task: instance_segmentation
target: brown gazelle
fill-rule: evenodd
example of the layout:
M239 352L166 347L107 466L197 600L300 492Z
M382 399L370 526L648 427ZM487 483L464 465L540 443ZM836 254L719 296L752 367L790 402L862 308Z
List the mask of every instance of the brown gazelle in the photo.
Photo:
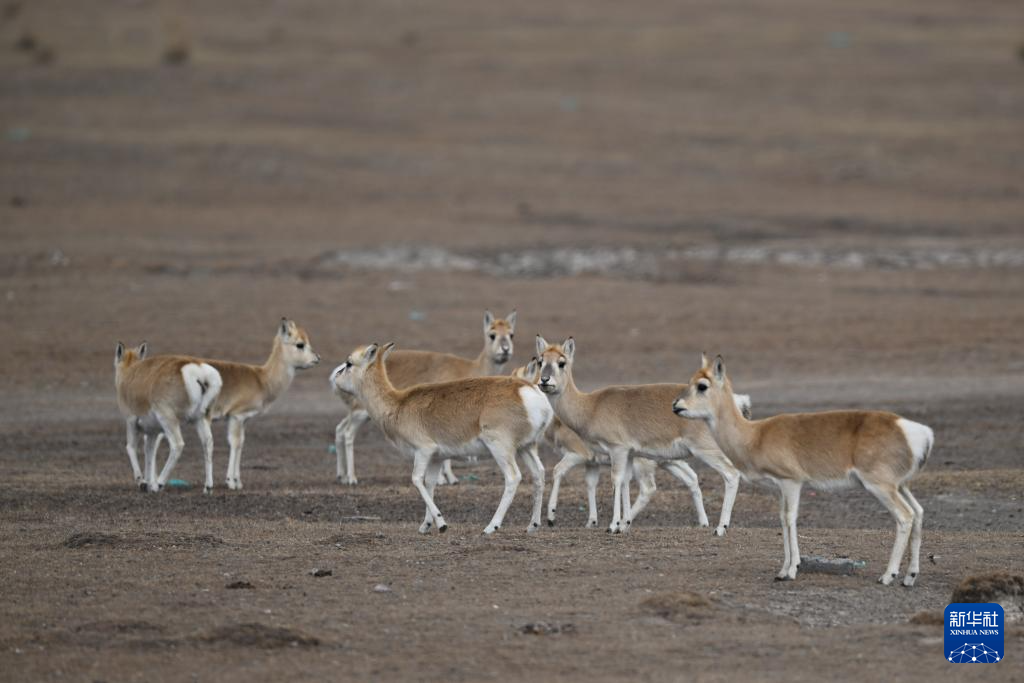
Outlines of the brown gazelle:
M204 451L205 465L205 493L210 493L213 485L212 455L213 445L210 423L210 407L221 391L222 379L217 370L201 360L184 356L159 356L146 358L146 342L133 349L127 349L119 341L115 354L115 382L118 405L126 421L127 433L127 449L136 483L144 490L159 491L164 487L180 456L184 443L180 428L181 420L194 422ZM156 477L156 454L161 434L167 437L170 447L170 454L160 475ZM140 470L137 452L139 431L144 435L145 473Z
M919 562L923 509L908 489L908 483L926 462L933 444L933 431L928 427L888 412L855 410L784 414L749 422L734 407L731 387L721 355L711 364L703 354L700 367L687 388L673 403L673 410L682 417L705 421L725 453L746 477L776 481L780 492L780 520L783 528L784 564L776 579L795 579L800 560L796 522L801 488L804 484L828 488L859 482L887 508L897 522L896 537L887 569L878 581L887 586L896 579L909 538L911 545L911 560L902 584L912 587L921 567Z
M551 421L553 412L546 398L535 386L514 377L486 377L419 385L404 389L396 389L389 378L385 360L393 345L372 344L357 349L332 372L331 381L357 397L387 437L414 460L412 480L427 506L420 532L427 533L433 524L441 533L448 527L432 496L444 460L489 452L504 474L505 486L498 508L484 532L489 535L499 528L522 478L516 462L517 454L521 456L533 479L533 510L529 532L539 529L543 498L544 470L537 453L537 445Z
M588 519L585 527L592 528L598 525L598 514L596 494L600 476L600 467L611 464L606 454L595 453L578 434L568 427L556 415L546 431L544 441L562 457L553 470L552 486L548 501L547 520L549 526L554 526L561 482L570 471L580 465L584 465L588 500ZM633 464L633 475L637 480L641 489L651 490L656 487L655 478L655 463L647 459L637 458ZM528 364L515 370L512 375L536 385L540 376L540 363L535 356ZM625 490L624 508L628 511L630 507L628 484ZM697 510L703 519L702 525L707 525L707 519L702 506Z
M702 524L708 523L696 474L682 459L692 454L720 473L725 483L723 506L716 535L724 535L729 524L739 481L739 473L721 452L706 427L698 424L680 424L665 401L672 401L686 385L659 384L612 386L588 393L580 392L575 385L572 370L576 343L571 337L561 344L550 344L538 335L536 340L541 369L538 387L547 394L558 418L590 444L598 446L609 454L612 471L614 497L612 522L608 530L615 533L625 532L650 499L651 492L642 486L636 504L624 512L623 507L632 453L660 462L667 461L665 467L688 485Z
M268 360L260 366L220 360L209 360L203 361L217 369L223 379L223 387L211 409L213 419L228 418L227 433L230 451L226 482L229 489L241 489L240 462L244 439L245 422L252 417L266 411L274 401L287 391L297 369L307 369L319 363L320 357L314 352L306 331L290 320L282 317Z
M495 318L490 311L486 311L483 320L484 347L475 359L468 359L445 353L414 350L396 350L388 357L388 374L395 387L404 388L420 384L504 374L506 365L512 356L516 314L514 310L506 319ZM337 482L355 486L357 479L354 470L354 443L358 430L369 418L367 411L354 395L345 391L332 382L333 391L348 406L348 415L336 426L335 443L337 458ZM445 461L441 483L457 484L458 480L451 468L450 461Z

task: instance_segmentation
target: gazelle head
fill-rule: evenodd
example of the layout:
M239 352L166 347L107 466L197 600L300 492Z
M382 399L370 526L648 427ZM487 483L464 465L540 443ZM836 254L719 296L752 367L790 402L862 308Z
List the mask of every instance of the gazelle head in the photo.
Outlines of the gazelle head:
M281 351L287 365L292 368L299 369L308 369L320 363L320 355L314 352L307 333L293 321L282 317L278 331L277 340L280 344Z
M536 340L537 359L540 366L540 375L537 385L545 394L560 394L564 389L571 370L575 347L574 339L570 337L561 344L550 344L538 334Z
M126 348L124 344L119 341L116 348L114 363L115 369L124 369L135 363L144 359L147 351L147 342L143 341L138 347L132 348Z
M351 394L358 394L362 386L362 383L368 369L376 363L382 363L394 348L395 344L389 342L382 347L376 343L358 347L351 352L345 362L337 366L331 373L330 382L334 387Z
M686 389L673 403L673 412L680 417L698 419L712 419L724 407L734 402L732 388L726 373L724 361L719 354L712 363L703 352L701 358L701 367L692 377Z
M540 362L535 355L527 365L520 367L513 371L512 376L516 378L524 380L532 384L536 384L539 379Z
M483 326L486 347L491 361L497 365L502 365L511 359L514 348L513 344L515 324L517 315L515 309L505 318L496 318L489 310L484 313Z

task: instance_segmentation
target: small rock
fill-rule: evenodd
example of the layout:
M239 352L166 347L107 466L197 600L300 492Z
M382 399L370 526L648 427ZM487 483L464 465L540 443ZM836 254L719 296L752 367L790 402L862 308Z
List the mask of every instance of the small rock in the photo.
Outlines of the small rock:
M226 585L226 589L254 589L254 585L250 581L238 580L240 581L235 581Z
M380 593L388 593L392 592L392 588L385 584L380 583L373 586L373 592Z
M855 571L866 567L866 562L862 560L856 560L848 558L827 558L820 556L802 556L800 560L799 571L804 572L850 575Z
M554 635L575 632L575 626L573 623L553 624L545 622L526 623L519 629L521 633L529 635Z
M332 576L334 572L330 569L315 568L310 571L310 575L314 577L319 577Z

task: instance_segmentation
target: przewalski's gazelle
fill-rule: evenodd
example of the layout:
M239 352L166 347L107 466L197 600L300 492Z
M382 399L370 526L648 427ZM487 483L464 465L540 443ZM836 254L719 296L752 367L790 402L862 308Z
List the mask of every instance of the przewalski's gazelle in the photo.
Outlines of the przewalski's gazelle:
M213 486L211 417L210 408L222 388L222 378L216 369L201 360L184 356L159 356L146 358L146 342L133 349L127 349L119 341L115 354L115 384L119 408L126 421L127 433L127 449L136 483L142 490L159 491L164 487L180 456L184 443L180 428L181 420L194 422L204 451L205 465L204 493L210 493ZM166 435L170 446L170 454L160 475L156 477L156 454L161 434ZM145 473L140 470L137 452L139 431L144 435Z
M273 402L287 391L297 369L307 369L319 363L321 357L313 350L307 332L290 320L282 317L268 360L262 365L253 365L220 360L209 360L203 361L217 369L223 379L223 387L212 407L213 419L228 418L227 433L230 451L226 482L229 489L241 489L240 462L244 439L244 427L247 420L267 410Z
M725 483L722 512L714 534L724 535L731 520L731 513L738 487L739 473L722 453L707 428L697 423L680 423L665 400L672 401L686 386L677 384L660 384L612 386L588 393L579 391L574 382L572 370L576 342L571 337L561 344L550 344L538 335L536 342L541 369L538 387L547 394L558 418L576 432L589 444L596 445L608 453L612 470L614 498L613 519L608 531L616 533L627 531L632 522L648 503L652 492L644 486L644 477L638 478L640 493L636 502L630 509L623 511L631 456L635 453L656 461L685 483L690 490L701 524L708 524L696 472L682 459L692 454L720 473Z
M505 486L498 508L483 533L490 534L500 527L521 479L515 456L521 456L533 480L533 508L529 533L539 528L543 501L544 469L537 452L537 445L551 421L553 412L548 400L535 386L514 377L484 377L420 385L398 390L390 381L385 361L394 344L372 344L357 349L332 372L331 382L356 395L386 436L414 461L412 481L427 506L420 532L427 533L433 524L442 533L447 525L433 498L434 489L444 460L489 452L503 473Z
M467 359L446 353L412 350L396 350L388 357L388 374L394 386L401 388L422 384L504 374L506 365L513 355L516 314L514 310L506 319L495 318L490 311L486 311L483 320L484 347L475 359ZM336 426L335 443L337 458L337 483L353 485L358 484L354 469L354 442L358 431L370 416L357 398L332 382L332 389L348 408L348 415ZM457 484L458 479L451 469L450 461L444 464L442 483Z
M554 527L561 481L571 470L580 465L584 465L588 499L588 518L585 528L597 527L598 515L596 494L601 468L610 464L607 454L594 452L580 436L555 416L545 433L545 440L549 446L562 456L553 471L552 486L548 502L547 520L549 525ZM633 464L633 477L637 479L641 488L651 490L656 489L655 476L656 463L644 458L637 458ZM540 376L540 361L534 356L528 365L516 369L511 375L536 385ZM624 509L630 509L628 484L625 490ZM707 519L702 506L699 511L703 525L707 526Z
M878 582L889 586L897 576L909 538L911 545L911 560L902 584L912 587L921 567L919 563L923 510L906 485L927 461L934 439L932 429L889 412L857 410L786 414L749 422L733 407L732 390L721 355L711 364L702 353L701 366L686 389L673 403L673 411L682 417L705 421L722 449L746 477L772 480L779 485L780 515L784 544L784 561L777 580L795 579L800 560L796 522L801 489L804 483L829 488L859 482L885 506L897 521L896 537L888 566Z

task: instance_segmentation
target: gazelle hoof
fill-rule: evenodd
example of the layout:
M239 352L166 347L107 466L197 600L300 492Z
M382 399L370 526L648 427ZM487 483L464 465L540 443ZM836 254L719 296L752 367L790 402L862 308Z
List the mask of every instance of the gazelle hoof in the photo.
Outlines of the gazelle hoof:
M914 584L916 579L917 573L910 573L905 575L901 584L905 587L912 587Z
M358 480L354 477L350 478L344 475L336 477L336 483L342 485L346 485L353 486L358 484Z
M143 481L138 483L138 489L142 492L147 492L149 487L147 482Z
M726 535L727 527L717 527L713 532L713 536L721 537Z
M527 533L534 533L540 528L540 524L537 522L532 522L528 528L527 529Z
M448 527L447 523L443 523L438 526L438 531L443 534L447 531Z
M896 572L891 574L885 574L881 576L878 580L878 582L885 586L890 586L897 577Z
M549 518L547 521L548 526L551 527L555 526L555 519L553 518Z
M595 528L598 526L598 522L595 518L591 520L587 520L589 521L585 524L585 528Z
M213 486L204 486L203 493L206 495L211 495L213 490Z

